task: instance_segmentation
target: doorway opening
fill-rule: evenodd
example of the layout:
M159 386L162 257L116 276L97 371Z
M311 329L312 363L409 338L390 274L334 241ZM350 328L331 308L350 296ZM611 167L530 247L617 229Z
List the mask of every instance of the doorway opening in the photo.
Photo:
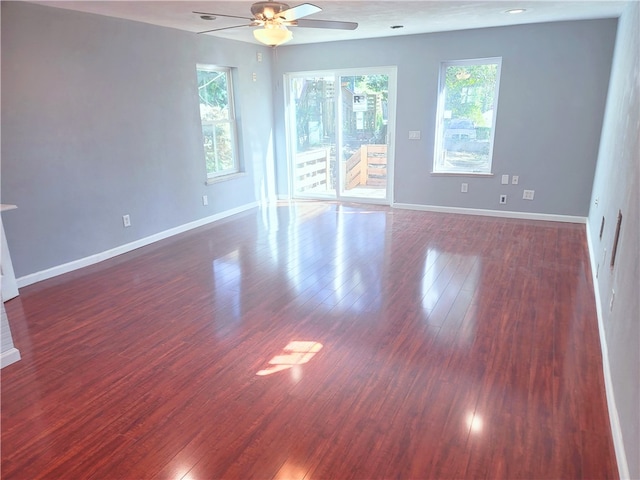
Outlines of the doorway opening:
M287 138L289 149L289 168L292 197L299 198L351 200L389 205L392 197L394 116L395 112L395 67L379 67L375 68L320 72L300 72L286 75L287 95Z

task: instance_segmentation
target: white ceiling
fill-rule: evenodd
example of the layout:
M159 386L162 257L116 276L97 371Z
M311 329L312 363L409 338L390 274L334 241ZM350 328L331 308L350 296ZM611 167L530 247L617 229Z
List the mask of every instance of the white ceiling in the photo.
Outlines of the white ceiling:
M618 17L628 2L608 0L565 1L535 0L495 0L491 1L447 0L423 1L361 1L308 0L324 10L309 17L310 19L351 21L359 23L359 27L352 31L292 27L294 38L287 45L403 35L542 22ZM191 11L198 11L251 17L250 8L253 2L249 1L100 1L54 1L32 2L49 6L115 17L193 32L242 24L244 20L220 17L212 21L203 20ZM240 41L255 43L250 26L207 34ZM504 13L511 8L525 8L526 12L517 15ZM296 6L305 0L286 2L291 6ZM391 29L391 25L403 25L401 29Z

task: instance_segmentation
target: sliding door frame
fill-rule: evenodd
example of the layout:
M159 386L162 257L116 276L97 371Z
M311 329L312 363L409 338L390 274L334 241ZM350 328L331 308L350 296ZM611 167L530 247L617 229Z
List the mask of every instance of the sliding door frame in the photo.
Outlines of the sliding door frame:
M287 170L290 198L315 199L332 199L343 201L389 205L393 204L394 194L393 189L395 149L395 132L397 89L397 66L374 66L370 67L293 72L285 73L283 77L285 110L285 131L287 151ZM342 89L340 83L341 77L350 76L363 76L365 75L387 75L388 80L387 161L387 173L386 196L382 199L378 199L348 196L341 193L342 180L341 175L341 168L337 168L337 185L335 185L335 195L303 194L297 193L294 188L293 167L293 160L296 152L295 143L295 130L296 126L295 107L291 98L291 79L296 78L314 76L333 76L334 80L336 96L336 125L338 126L336 134L336 164L340 165L341 159L338 153L343 143L342 122L343 118L342 105Z

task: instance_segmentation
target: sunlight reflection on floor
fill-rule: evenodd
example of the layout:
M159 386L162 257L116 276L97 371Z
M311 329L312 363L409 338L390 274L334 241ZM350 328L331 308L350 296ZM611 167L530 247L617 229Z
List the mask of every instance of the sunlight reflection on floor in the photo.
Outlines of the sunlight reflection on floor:
M283 353L275 356L268 362L271 366L256 373L259 376L266 376L280 371L287 370L300 365L308 363L315 355L318 352L322 349L323 345L320 343L312 341L292 341L283 348ZM300 375L299 370L296 374Z

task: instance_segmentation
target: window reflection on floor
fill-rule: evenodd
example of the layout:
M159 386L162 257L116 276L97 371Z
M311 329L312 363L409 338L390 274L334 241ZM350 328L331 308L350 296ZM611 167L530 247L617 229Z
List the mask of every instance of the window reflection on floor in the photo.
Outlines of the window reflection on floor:
M268 368L258 371L256 375L261 376L265 376L285 370L307 363L322 349L323 345L320 343L312 341L293 341L284 347L282 353L275 356L268 362L270 366Z
M356 206L346 206L315 202L299 202L290 207L284 201L275 206L269 207L269 213L263 213L259 220L262 233L261 241L268 246L268 256L260 257L286 273L290 285L300 304L312 301L328 309L356 312L381 310L381 291L385 265L383 252L388 250L386 230L390 215L385 211L369 211ZM325 218L311 223L306 221L321 216ZM335 218L325 214L331 210L336 212Z
M241 261L241 253L238 248L224 256L213 260L212 266L213 282L212 280L215 302L215 313L213 316L216 336L223 339L241 325L242 315L242 285L243 273Z

